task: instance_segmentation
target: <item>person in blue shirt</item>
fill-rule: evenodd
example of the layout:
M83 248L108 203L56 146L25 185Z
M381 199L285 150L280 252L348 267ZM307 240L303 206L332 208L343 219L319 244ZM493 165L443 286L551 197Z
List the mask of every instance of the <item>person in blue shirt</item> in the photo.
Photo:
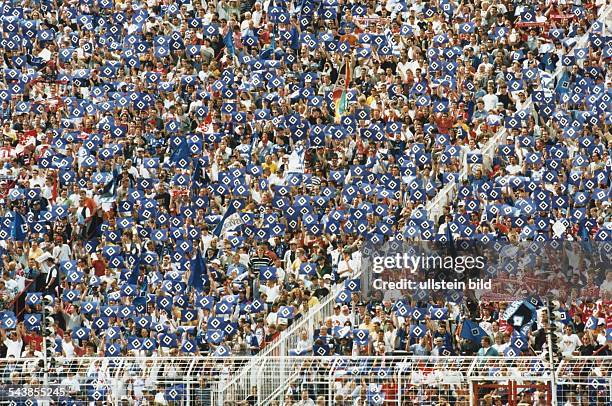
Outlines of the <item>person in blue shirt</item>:
M453 348L453 344L451 334L447 331L447 327L445 323L440 322L437 329L433 334L434 341L437 338L442 338L444 347L451 348Z
M6 100L3 100L0 106L0 118L3 120L10 120L12 116L12 111L9 104Z
M481 339L481 347L478 351L477 355L480 356L499 356L499 354L497 350L491 346L491 338L488 336L486 336Z
M417 356L426 356L430 354L430 346L428 345L427 338L425 337L421 337L417 343L411 345L410 347L410 351L412 355Z

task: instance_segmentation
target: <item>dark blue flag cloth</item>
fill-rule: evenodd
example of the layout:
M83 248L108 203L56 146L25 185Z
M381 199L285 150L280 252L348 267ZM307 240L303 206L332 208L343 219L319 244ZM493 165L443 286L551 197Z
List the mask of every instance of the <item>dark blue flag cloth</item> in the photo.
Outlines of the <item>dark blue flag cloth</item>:
M213 234L219 237L226 231L231 229L236 226L229 223L233 220L237 217L237 210L236 206L232 200L229 205L221 220L213 231Z
M181 161L185 161L189 159L189 148L188 143L185 137L178 137L174 139L176 144L174 149L170 157L170 162L171 162L180 166L183 166Z
M455 257L457 253L456 254L456 250L455 243L453 233L451 229L451 224L453 223L447 223L447 226L445 231L446 239L446 245L448 252L450 256Z
M476 322L469 320L464 320L462 325L460 337L461 337L479 344L482 338L488 335L484 329Z
M208 284L208 277L207 273L206 266L202 257L200 249L198 250L195 258L191 260L190 269L191 271L188 283L192 287L196 290L200 291L203 290L204 286Z
M112 177L112 178L104 187L102 192L102 196L105 197L115 198L116 196L116 190L118 183L118 174L116 170L113 170Z
M134 285L138 284L139 277L140 273L140 256L137 256L135 260L129 277L126 283L130 285Z
M508 323L511 326L515 329L520 331L523 335L527 336L530 328L536 319L536 309L529 300L522 300L514 302L509 305L504 314L503 317Z
M26 239L27 231L27 227L26 222L23 216L19 212L15 211L13 213L13 220L11 230L11 236L14 241L23 241Z

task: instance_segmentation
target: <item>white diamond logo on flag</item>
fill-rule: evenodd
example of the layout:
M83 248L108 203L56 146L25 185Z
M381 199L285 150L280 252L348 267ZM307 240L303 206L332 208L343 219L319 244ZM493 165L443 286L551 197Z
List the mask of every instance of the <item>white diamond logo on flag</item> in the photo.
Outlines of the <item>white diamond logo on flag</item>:
M224 330L225 333L229 335L233 334L235 330L233 326L229 323L225 325L223 330Z
M415 309L412 313L412 317L417 320L419 320L421 318L422 314L422 312L417 309Z
M160 307L165 308L171 305L170 300L166 297L161 297L163 298L159 300L159 303Z
M221 320L217 318L213 318L210 322L210 327L212 327L214 329L218 329L221 325Z
M413 329L413 335L417 337L420 337L422 335L423 331L423 329L419 326L415 326Z

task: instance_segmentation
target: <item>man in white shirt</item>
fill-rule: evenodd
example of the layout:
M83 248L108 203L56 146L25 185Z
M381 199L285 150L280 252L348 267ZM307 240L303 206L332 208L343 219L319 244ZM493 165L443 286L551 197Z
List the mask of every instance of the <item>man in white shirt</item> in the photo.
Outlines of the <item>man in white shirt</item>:
M314 401L310 398L309 399L308 390L302 390L301 397L300 401L298 402L297 403L298 406L315 406L315 405Z
M6 357L21 358L22 348L23 348L22 331L24 327L22 323L17 326L16 330L12 330L8 332L8 336L4 330L1 330L0 340L1 340L7 348Z
M2 279L4 282L6 289L10 292L12 296L15 296L19 291L19 285L16 280L12 279L9 272L5 271L3 274Z
M280 287L276 282L276 280L268 280L264 286L263 283L260 287L260 291L261 293L265 293L267 297L267 303L271 303L275 302L280 292Z
M489 112L495 108L498 102L498 98L496 94L495 93L494 85L493 81L489 81L488 85L487 86L487 94L482 97L482 98L484 102L484 107L487 112Z
M72 332L68 330L64 333L64 337L62 339L62 352L65 358L73 358L75 355L75 346L71 336Z
M608 271L606 275L606 279L601 285L601 291L604 298L608 298L612 297L612 271Z
M80 388L79 380L76 376L75 370L71 368L68 368L68 374L61 382L61 387L63 387L67 393L71 395L75 395L79 392Z
M559 349L563 356L571 356L578 347L582 345L580 338L575 334L571 325L567 325L564 327L565 333L561 339L559 343Z
M160 385L157 390L157 392L154 399L154 405L159 406L164 406L168 405L168 403L165 398L165 393L162 387Z
M342 259L339 261L337 271L340 279L345 279L351 277L351 275L354 275L357 270L358 265L355 260L351 258L350 248L345 247L342 253Z
M506 167L506 171L511 175L516 175L522 170L522 166L519 164L518 159L515 155L510 157L510 162Z
M70 245L65 243L62 236L58 235L56 237L56 244L53 249L52 254L55 259L59 262L70 261L71 251Z

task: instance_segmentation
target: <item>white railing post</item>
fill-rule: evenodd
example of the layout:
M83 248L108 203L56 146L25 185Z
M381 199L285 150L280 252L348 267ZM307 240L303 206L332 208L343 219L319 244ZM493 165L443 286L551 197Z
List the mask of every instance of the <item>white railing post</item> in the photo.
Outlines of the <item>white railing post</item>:
M329 372L328 373L328 400L327 404L330 405L334 404L333 391L333 380L334 368L330 368ZM334 361L335 365L336 361Z
M193 379L192 372L193 367L195 363L195 357L191 362L187 371L186 376L187 383L186 384L186 406L190 406L191 392L191 380ZM199 385L194 385L195 389L199 387Z
M285 361L286 359L284 355L288 353L288 349L286 347L287 340L282 340L280 348L281 354L283 355L281 359L280 360L280 384L279 386L281 387L286 384L288 380L287 379L286 366Z
M265 365L267 361L266 358L261 358L260 361L261 361L261 365L258 369L256 385L257 387L257 405L262 404L262 401L264 397L264 392L262 387L264 379L266 378L262 372L263 372Z
M403 369L401 366L401 361L400 363L400 368L397 368L397 374L396 381L398 386L397 397L397 402L398 406L402 406L402 397L403 393L402 382Z

